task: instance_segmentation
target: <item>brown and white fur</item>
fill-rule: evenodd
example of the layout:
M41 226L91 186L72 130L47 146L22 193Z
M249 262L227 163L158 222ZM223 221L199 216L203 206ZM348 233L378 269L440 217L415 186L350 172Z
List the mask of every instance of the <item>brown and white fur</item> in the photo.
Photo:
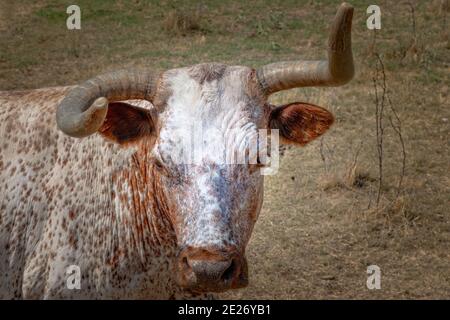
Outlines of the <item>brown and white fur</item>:
M263 180L259 164L225 164L218 153L208 152L222 142L228 152L239 152L246 137L259 129L279 129L282 142L303 145L324 132L333 123L333 116L322 108L308 104L298 103L275 107L268 104L255 77L255 70L246 67L217 64L203 64L187 68L174 69L164 73L158 83L159 91L152 104L144 101L134 101L110 103L106 120L98 133L80 140L69 137L56 129L55 108L71 87L63 87L0 93L0 299L19 298L31 299L52 298L120 298L157 299L207 297L206 293L242 287L248 283L245 249L261 208L263 197ZM213 134L203 137L203 153L197 154L197 163L181 164L176 158L184 143L183 136L191 134L192 123ZM219 281L209 274L202 274L189 262L198 260L226 261L230 273L224 281ZM72 264L81 268L81 289L67 289L66 270ZM194 275L212 277L197 280Z

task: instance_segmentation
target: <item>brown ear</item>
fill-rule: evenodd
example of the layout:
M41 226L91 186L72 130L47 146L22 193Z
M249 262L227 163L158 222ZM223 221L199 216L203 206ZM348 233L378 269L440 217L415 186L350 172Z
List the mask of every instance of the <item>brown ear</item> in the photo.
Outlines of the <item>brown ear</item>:
M104 122L98 131L102 136L117 143L122 144L132 143L144 137L152 137L154 134L154 123L149 111L145 109L133 106L129 104L120 102L116 102L112 103L109 103L107 114Z
M272 129L278 129L283 142L304 145L321 135L334 123L334 116L329 112L323 108L315 105L300 102L296 102L274 108L271 112L269 120L269 127Z

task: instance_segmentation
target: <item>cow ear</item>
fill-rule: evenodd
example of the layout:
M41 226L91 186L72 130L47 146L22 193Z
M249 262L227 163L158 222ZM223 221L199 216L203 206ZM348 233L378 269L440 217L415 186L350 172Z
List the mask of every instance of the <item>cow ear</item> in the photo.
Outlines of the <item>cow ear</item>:
M104 122L98 131L104 138L123 145L136 142L144 137L151 138L155 136L155 129L154 120L151 114L148 110L130 105L130 104L119 102L109 103L107 114Z
M334 116L329 112L323 108L315 105L299 102L295 102L272 109L269 118L269 127L272 129L279 129L282 143L291 143L300 145L304 145L321 135L334 123Z

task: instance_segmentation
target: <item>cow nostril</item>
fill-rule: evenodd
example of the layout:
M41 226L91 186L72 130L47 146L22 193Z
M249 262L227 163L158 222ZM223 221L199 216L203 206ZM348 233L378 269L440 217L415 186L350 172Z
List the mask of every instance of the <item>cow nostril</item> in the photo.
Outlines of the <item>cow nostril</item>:
M232 280L235 272L236 266L235 260L233 259L230 265L223 273L221 277L222 282L223 281L227 281Z

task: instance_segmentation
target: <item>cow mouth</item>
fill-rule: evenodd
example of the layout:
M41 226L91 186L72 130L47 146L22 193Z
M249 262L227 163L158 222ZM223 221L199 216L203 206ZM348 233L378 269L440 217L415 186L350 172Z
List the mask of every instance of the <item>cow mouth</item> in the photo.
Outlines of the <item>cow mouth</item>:
M198 284L191 286L183 286L183 288L188 289L193 292L200 293L205 293L212 292L216 293L225 292L229 290L244 288L248 286L248 279L247 275L240 274L238 281L225 281L219 284L217 283L204 283Z

